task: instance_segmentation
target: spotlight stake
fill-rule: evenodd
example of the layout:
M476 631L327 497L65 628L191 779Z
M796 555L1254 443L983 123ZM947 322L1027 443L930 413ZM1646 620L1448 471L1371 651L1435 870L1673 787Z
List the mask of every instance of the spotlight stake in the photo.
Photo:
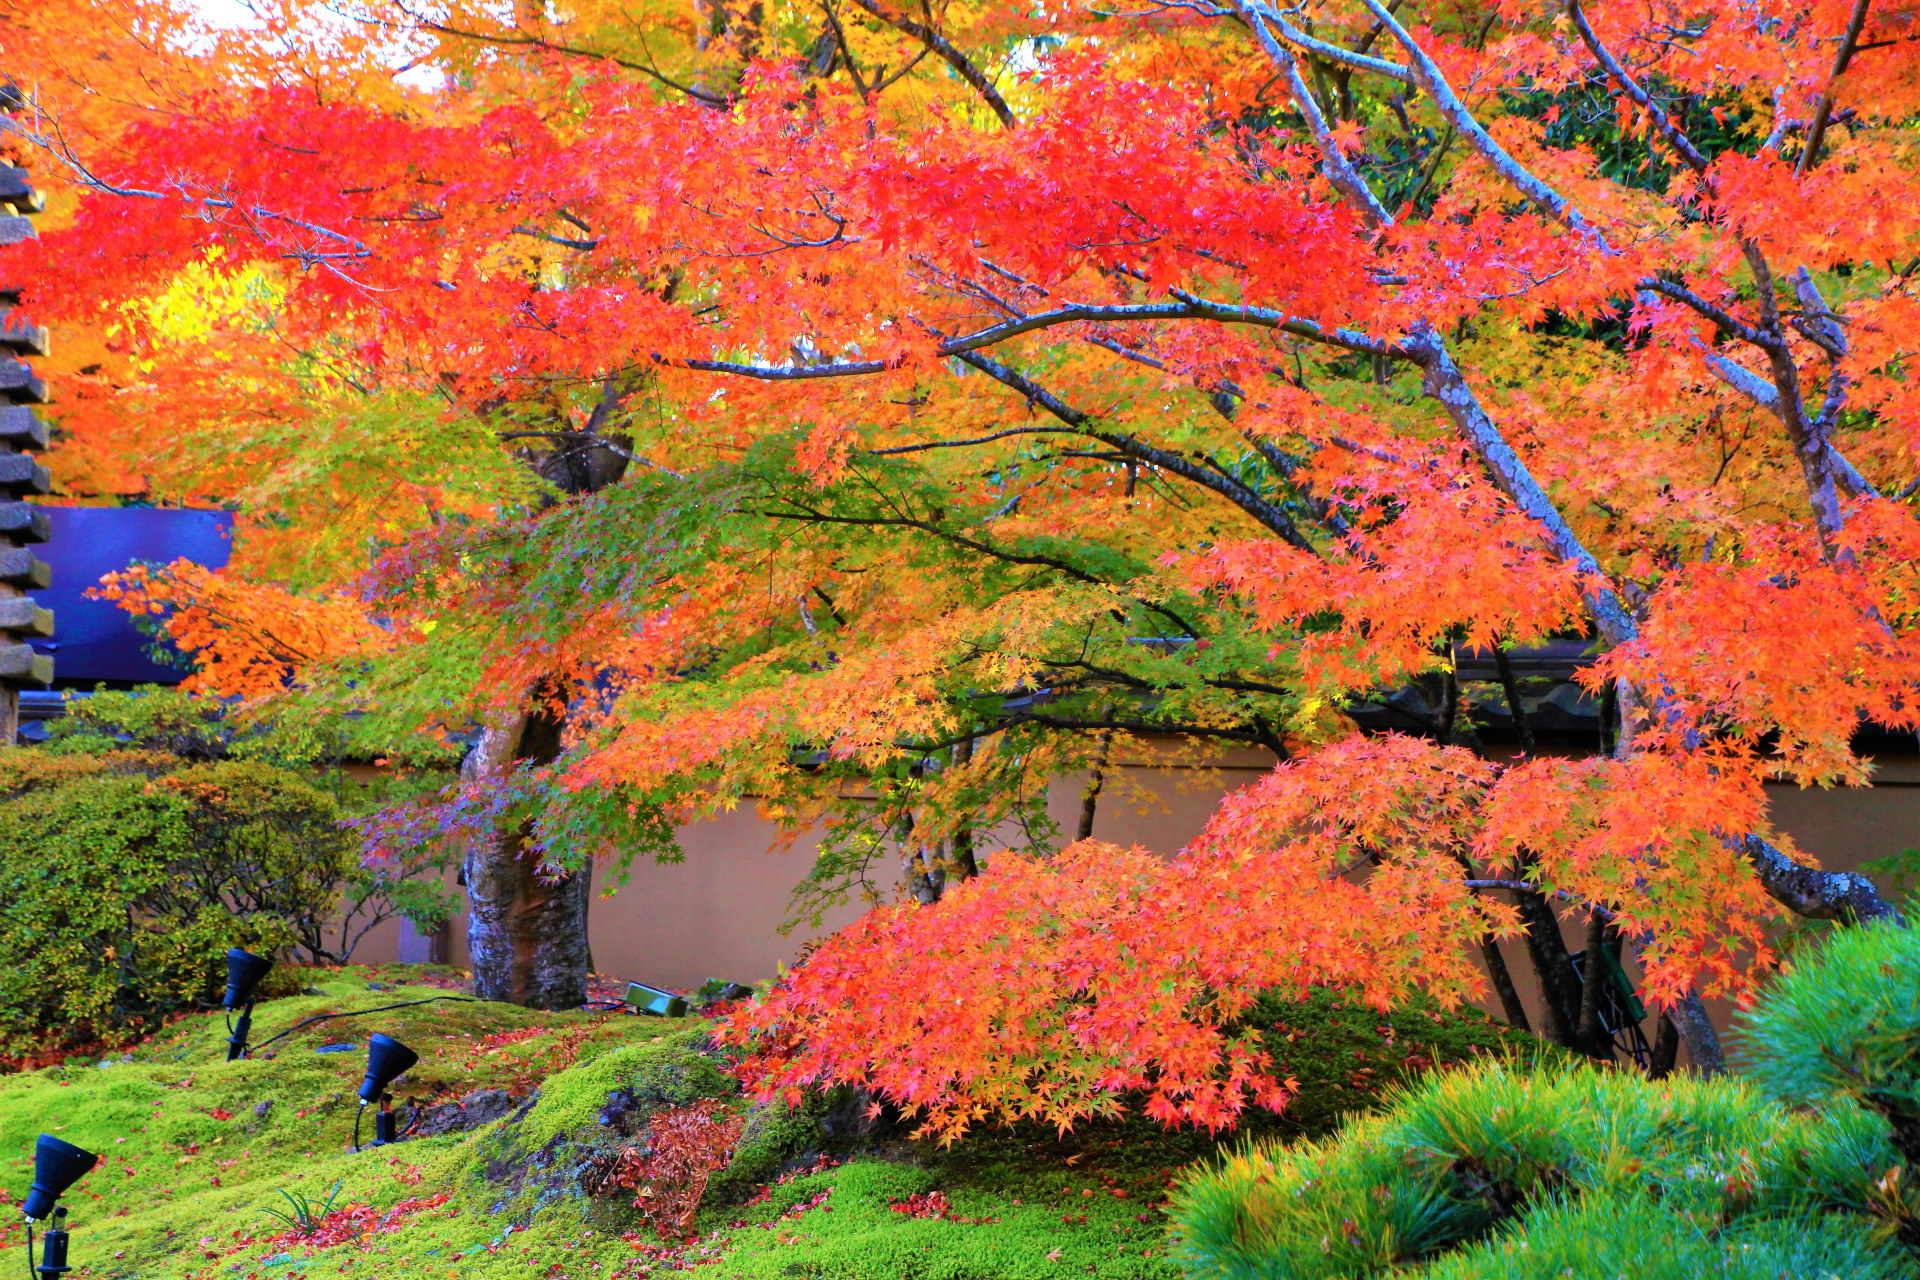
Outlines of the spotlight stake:
M356 1111L354 1129L354 1149L359 1149L361 1119L366 1106L378 1102L381 1108L377 1113L374 1146L385 1145L394 1141L393 1118L390 1110L391 1098L386 1091L389 1084L419 1062L418 1053L383 1033L374 1033L369 1038L367 1071L358 1092L359 1106Z
M36 1269L40 1280L59 1280L60 1275L72 1269L67 1265L68 1233L65 1228L68 1211L64 1205L55 1207L52 1214L52 1226L43 1234L41 1262ZM31 1228L29 1224L29 1257L31 1262Z
M230 1023L227 1061L239 1060L245 1057L254 1001L254 992L259 982L272 967L272 961L238 948L232 948L227 953L228 980L223 999L223 1007L231 1014L235 1008L242 1010L237 1023Z
M67 1210L58 1204L59 1198L82 1176L97 1164L99 1156L45 1133L37 1137L34 1164L34 1178L22 1208L27 1227L29 1268L44 1280L56 1280L70 1269L67 1264L68 1233L65 1228ZM52 1214L52 1224L44 1236L42 1260L36 1268L32 1259L32 1231L34 1222L46 1218Z

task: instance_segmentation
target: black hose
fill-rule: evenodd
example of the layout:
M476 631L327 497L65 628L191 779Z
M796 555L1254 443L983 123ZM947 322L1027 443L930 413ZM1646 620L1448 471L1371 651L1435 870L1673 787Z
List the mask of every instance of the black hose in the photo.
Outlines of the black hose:
M478 1002L474 997L443 996L365 1009L318 1015L304 1020L253 1047L254 1052L307 1026L323 1021L345 1017L382 1012L443 1001L462 1002Z

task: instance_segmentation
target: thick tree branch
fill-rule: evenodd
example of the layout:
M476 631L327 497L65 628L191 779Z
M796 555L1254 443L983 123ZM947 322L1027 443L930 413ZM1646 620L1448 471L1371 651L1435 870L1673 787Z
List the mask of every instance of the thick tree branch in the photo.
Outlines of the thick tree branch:
M1697 173L1705 173L1710 163L1675 122L1600 41L1589 22L1579 0L1567 0L1566 10L1577 32L1602 67L1627 96L1649 114L1660 134L1689 167Z
M1010 319L940 342L934 350L938 356L951 357L983 349L1022 335L1070 323L1128 323L1159 320L1202 320L1272 328L1314 341L1356 351L1405 359L1409 353L1400 345L1346 329L1328 330L1317 324L1273 309L1223 304L1188 295L1173 302L1132 304L1074 304ZM650 358L659 365L773 381L793 381L868 375L903 366L900 360L839 361L805 365L768 365L684 358L653 353Z
M874 0L852 0L856 5L878 19L919 40L946 62L969 85L977 91L1006 129L1016 128L1017 120L1010 107L989 78L962 52L933 27L889 10Z
M1264 13L1250 0L1239 0L1241 13L1288 85L1295 102L1302 112L1321 152L1325 169L1332 184L1358 208L1377 231L1392 225L1392 217L1341 151L1333 136L1318 102L1300 73L1296 59L1274 36L1264 19Z
M1288 44L1311 57L1350 69L1375 74L1404 83L1411 83L1414 77L1407 67L1389 60L1375 57L1315 38L1293 24L1263 0L1243 1L1240 6L1241 15L1252 25L1262 23L1272 26Z
M1739 839L1740 848L1754 867L1768 893L1797 914L1808 918L1860 922L1883 918L1901 922L1901 914L1884 899L1870 880L1851 872L1828 872L1796 863L1772 843L1750 833Z
M1639 282L1638 289L1655 293L1682 304L1711 322L1727 335L1758 347L1766 347L1769 337L1758 328L1743 321L1676 281L1656 276Z
M1599 233L1576 206L1514 158L1493 139L1453 89L1440 68L1380 0L1362 0L1380 24L1407 51L1413 80L1425 91L1452 126L1499 174L1528 198L1571 229L1599 237Z
M1831 119L1839 82L1857 49L1871 0L1856 0L1847 27L1843 34L1831 74L1814 111L1803 150L1796 164L1796 176L1802 176L1818 162L1818 154L1824 141L1824 135Z
M1220 495L1295 548L1317 555L1317 549L1301 532L1287 513L1264 499L1247 486L1176 453L1153 446L1129 434L1104 430L1095 425L1096 418L1071 406L1033 380L1003 364L975 353L964 353L962 361L1018 391L1065 423L1133 458L1176 475Z
M1459 433L1477 453L1492 479L1516 506L1540 527L1556 557L1577 572L1588 609L1603 637L1613 646L1637 638L1637 624L1596 557L1586 548L1553 501L1483 408L1439 335L1424 326L1417 337L1425 392L1443 406Z

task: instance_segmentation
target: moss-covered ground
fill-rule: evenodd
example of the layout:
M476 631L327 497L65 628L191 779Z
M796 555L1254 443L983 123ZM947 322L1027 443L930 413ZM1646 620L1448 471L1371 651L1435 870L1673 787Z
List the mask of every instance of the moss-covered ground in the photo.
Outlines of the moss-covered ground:
M493 1003L445 1001L314 1025L277 1041L249 1061L224 1062L226 1027L219 1015L190 1017L130 1052L0 1078L0 1194L17 1201L30 1181L33 1139L45 1130L104 1157L70 1194L74 1275L149 1280L317 1280L323 1277L495 1277L614 1280L698 1267L713 1280L1021 1280L1025 1277L1172 1278L1162 1202L1179 1168L1217 1150L1205 1135L1165 1134L1144 1122L1098 1125L1067 1135L1021 1129L983 1133L945 1151L872 1131L858 1106L824 1102L808 1113L752 1112L733 1164L714 1178L690 1239L669 1244L641 1222L628 1190L585 1191L657 1109L714 1096L746 1109L699 1022L586 1012L545 1014ZM1298 1116L1264 1128L1320 1130L1406 1068L1474 1056L1502 1042L1492 1025L1413 1010L1387 1018L1330 1004L1290 1007L1273 1039L1329 1078L1304 1084ZM509 1114L473 1130L349 1151L368 1033L390 1033L422 1055L395 1093L428 1105L497 1087L515 1098ZM254 1044L311 1015L449 995L443 977L399 968L301 972L304 990L263 1003L255 1014ZM317 1231L290 1230L304 1202L318 1214ZM6 1225L0 1243L18 1250L23 1228ZM1324 1055L1307 1054L1301 1038L1323 1041Z

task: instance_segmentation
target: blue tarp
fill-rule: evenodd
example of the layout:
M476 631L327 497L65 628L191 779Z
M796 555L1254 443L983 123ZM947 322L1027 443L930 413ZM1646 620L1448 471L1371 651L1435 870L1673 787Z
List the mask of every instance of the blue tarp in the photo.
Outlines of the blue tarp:
M150 508L101 508L40 506L52 522L51 540L32 549L53 567L52 585L48 590L30 592L36 601L55 613L55 635L33 642L37 649L54 655L56 686L88 685L98 681L176 683L186 674L185 668L158 664L147 655L155 642L135 629L130 616L111 602L87 599L85 595L107 573L122 570L139 561L165 564L183 558L210 568L225 567L230 555L233 517L229 512Z

